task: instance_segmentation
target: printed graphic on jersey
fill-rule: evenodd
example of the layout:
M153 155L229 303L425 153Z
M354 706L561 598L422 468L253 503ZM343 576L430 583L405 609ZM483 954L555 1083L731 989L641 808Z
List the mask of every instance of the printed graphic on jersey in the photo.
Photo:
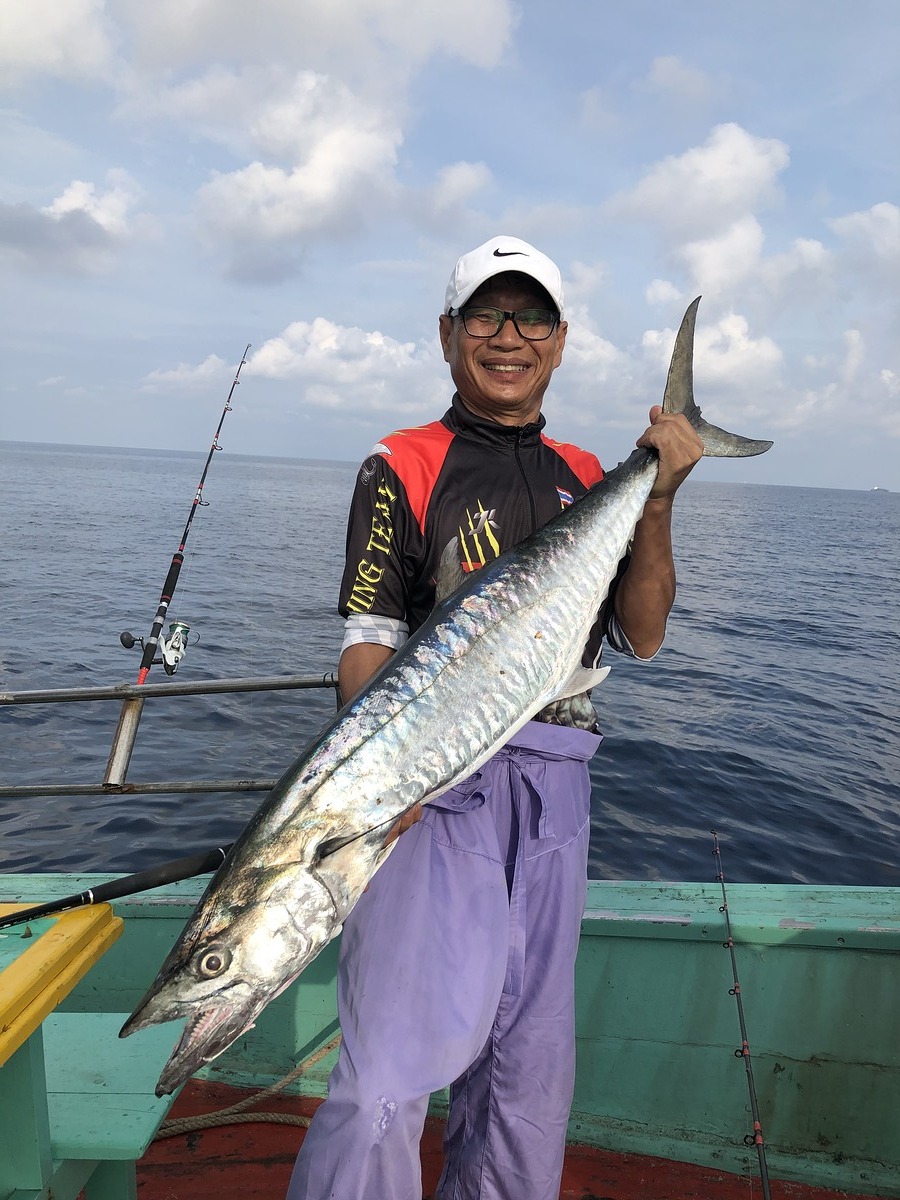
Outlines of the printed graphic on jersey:
M574 495L569 491L560 487L557 484L556 490L559 497L562 510L569 506L574 502Z
M367 486L376 473L377 469L377 462L374 457L370 457L362 464L359 474L359 481L362 486Z
M487 549L493 550L490 560L499 557L501 550L500 544L494 533L498 526L495 520L496 509L487 510L479 499L477 510L473 513L466 509L467 529L461 525L458 529L459 545L462 558L461 565L464 571L469 572L479 568L488 562Z
M358 563L353 586L347 607L351 613L364 614L371 610L377 595L377 586L384 575L386 563L391 553L394 526L392 506L398 497L383 480L377 488L378 499L372 518L369 540L365 548L370 557L364 557Z

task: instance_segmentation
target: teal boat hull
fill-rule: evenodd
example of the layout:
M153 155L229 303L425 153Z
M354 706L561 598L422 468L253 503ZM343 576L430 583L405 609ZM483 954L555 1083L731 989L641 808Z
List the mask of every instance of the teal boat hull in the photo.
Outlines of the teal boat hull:
M875 1196L900 1197L900 1056L896 997L900 994L900 889L731 884L727 894L770 1177ZM743 1140L751 1130L749 1097L732 975L718 884L591 882L577 965L578 1070L569 1134L576 1143L719 1168L737 1174L755 1174L758 1153ZM337 1029L335 994L336 943L331 944L292 987L265 1010L255 1027L205 1070L208 1078L241 1086L267 1086L330 1039ZM202 881L193 880L114 903L126 932L63 1003L69 1011L129 1012L148 986L202 891ZM0 900L36 903L83 890L109 876L59 875L0 875ZM298 1090L322 1096L334 1054L314 1066ZM447 1097L436 1095L432 1109L440 1114Z

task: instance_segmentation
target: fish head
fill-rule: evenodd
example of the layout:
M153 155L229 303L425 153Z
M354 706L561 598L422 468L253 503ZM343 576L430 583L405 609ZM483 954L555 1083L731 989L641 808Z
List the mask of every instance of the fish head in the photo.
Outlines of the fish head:
M331 894L313 875L301 871L292 879L290 889L275 887L235 910L224 896L214 897L203 904L165 960L153 984L120 1031L120 1038L150 1026L180 1019L188 1020L180 1039L163 1070L156 1091L159 1096L173 1092L206 1063L215 1058L251 1027L261 1010L290 984L340 928Z

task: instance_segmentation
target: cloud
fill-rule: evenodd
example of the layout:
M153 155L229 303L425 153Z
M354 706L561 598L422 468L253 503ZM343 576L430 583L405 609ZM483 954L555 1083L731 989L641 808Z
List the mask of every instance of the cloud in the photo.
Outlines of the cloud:
M266 342L249 360L246 374L300 384L302 403L331 409L433 414L437 404L446 405L448 390L444 365L438 339L420 343L400 342L379 332L338 325L322 316L310 322L293 322L279 336Z
M688 243L678 249L677 256L685 262L695 290L707 295L728 291L757 269L760 261L764 238L762 227L754 216L747 215L733 222L730 226L717 235Z
M830 227L849 241L866 246L879 258L887 262L895 262L900 260L900 207L887 202L882 202L863 212L859 212L829 221Z
M248 67L237 72L217 67L148 98L138 91L121 110L170 120L226 147L236 158L252 160L232 171L220 171L199 188L196 197L196 219L204 239L217 254L224 247L233 277L250 280L284 279L299 269L305 245L318 235L339 236L361 226L376 207L379 198L386 202L395 192L394 169L402 136L400 125L387 107L370 102L338 80L310 71L289 72L277 67Z
M473 163L463 161L448 165L440 170L436 181L429 193L433 213L438 216L449 210L461 207L470 201L474 195L490 186L493 178L490 169L483 162Z
M635 187L612 198L605 206L607 213L614 218L649 222L665 234L681 240L707 237L721 233L755 211L774 202L778 196L777 177L789 164L788 146L776 139L755 137L734 122L717 126L703 145L664 159L649 170Z
M674 284L667 280L655 279L645 288L645 298L650 305L668 305L681 298L682 294Z
M226 377L230 366L216 355L210 355L201 364L193 366L180 362L177 367L165 370L161 369L151 372L141 381L140 390L146 392L158 392L173 389L187 389L204 388L213 383L218 383Z
M120 169L107 172L105 190L88 181L75 180L52 202L40 209L28 204L0 205L0 247L12 261L39 267L45 270L92 274L108 271L116 264L118 251L131 235L130 212L138 197L138 189L129 175Z
M158 73L175 67L184 70L197 61L227 61L235 59L306 66L387 85L407 78L435 53L448 54L485 69L496 66L507 47L517 18L510 0L457 0L451 7L442 0L420 0L415 6L388 0L255 0L250 20L244 0L192 0L187 20L183 0L158 0L150 6L142 0L116 0L116 12L135 44L135 57L145 71Z
M347 124L336 126L321 138L304 160L288 168L256 161L237 171L219 175L201 188L198 197L199 218L209 231L234 242L271 242L301 240L315 233L343 232L360 222L377 193L390 189L389 169L395 163L398 132Z
M18 84L33 74L48 74L70 79L93 79L108 72L113 57L112 42L104 0L4 0L0 7L0 80L8 85Z
M41 209L42 213L56 220L61 220L69 214L83 213L114 239L123 239L129 234L128 215L138 196L138 188L128 173L122 170L112 170L107 173L106 179L109 186L106 191L99 191L94 183L76 179L49 205Z
M900 262L900 206L887 202L881 202L868 209L829 220L828 225L841 239L840 252L844 269L858 276L872 276L888 286L896 302L896 287Z
M696 103L706 101L712 93L712 87L708 76L702 71L687 65L675 56L661 56L654 59L647 77L639 86L645 89L658 92L668 97Z
M579 98L580 105L579 124L587 132L605 136L616 131L622 123L620 102L617 96L600 86L594 86L583 91Z

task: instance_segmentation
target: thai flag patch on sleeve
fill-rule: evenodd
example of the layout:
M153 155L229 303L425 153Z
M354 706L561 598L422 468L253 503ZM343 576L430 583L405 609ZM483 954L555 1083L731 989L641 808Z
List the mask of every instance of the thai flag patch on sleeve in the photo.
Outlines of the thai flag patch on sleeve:
M557 485L556 489L563 509L571 505L574 501L574 497L571 492L558 486Z

